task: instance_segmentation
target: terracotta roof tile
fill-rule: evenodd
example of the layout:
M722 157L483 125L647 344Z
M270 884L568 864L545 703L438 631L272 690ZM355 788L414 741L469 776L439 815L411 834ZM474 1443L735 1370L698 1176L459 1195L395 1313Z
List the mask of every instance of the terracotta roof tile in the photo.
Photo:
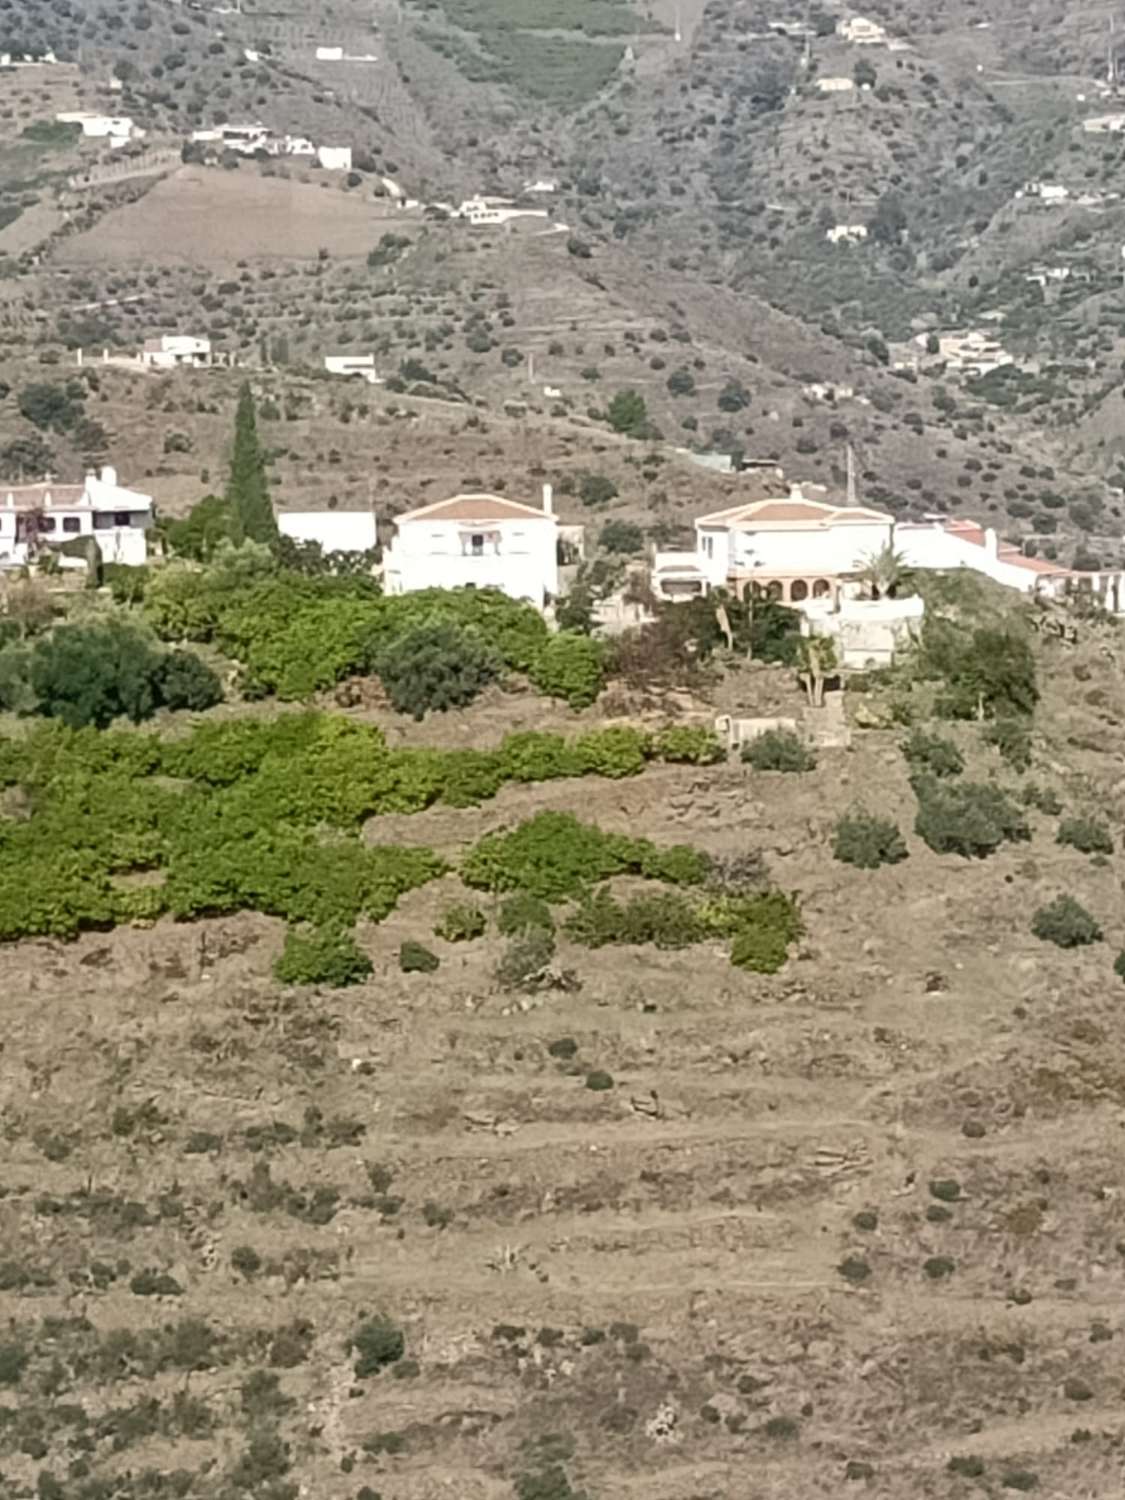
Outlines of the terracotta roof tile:
M85 495L84 485L44 484L13 486L0 486L0 507L6 505L10 495L14 506L19 507L43 507L49 495L54 505L74 506L81 503Z
M477 522L505 520L544 521L557 519L541 509L493 495L460 495L403 514L395 518L396 524L419 521L454 521Z

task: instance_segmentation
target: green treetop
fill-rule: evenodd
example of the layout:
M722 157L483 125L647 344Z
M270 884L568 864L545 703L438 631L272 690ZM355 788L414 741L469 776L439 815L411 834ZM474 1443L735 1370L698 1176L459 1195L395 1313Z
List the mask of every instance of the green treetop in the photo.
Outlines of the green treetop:
M236 543L249 540L277 546L279 535L266 480L264 459L258 439L254 399L249 383L242 385L237 412L234 443L226 497L231 510L231 534Z

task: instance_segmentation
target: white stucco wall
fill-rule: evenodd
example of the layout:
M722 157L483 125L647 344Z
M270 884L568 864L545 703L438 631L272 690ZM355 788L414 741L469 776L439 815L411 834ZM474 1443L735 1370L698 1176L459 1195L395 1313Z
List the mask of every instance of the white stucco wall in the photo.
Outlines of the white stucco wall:
M764 530L731 533L730 565L735 572L795 575L807 577L837 575L855 570L890 542L894 523L888 522L854 523L820 529Z
M989 529L985 533L985 545L981 546L946 531L938 525L908 525L897 526L893 545L910 567L948 570L964 567L989 577L1001 584L1026 592L1033 592L1043 576L1031 568L1022 568L996 556L996 534Z
M476 522L415 520L400 526L385 558L385 588L390 595L428 588L493 587L516 599L527 599L542 608L547 596L558 594L557 525L553 520L528 519ZM469 539L475 534L484 537L481 554L473 556Z

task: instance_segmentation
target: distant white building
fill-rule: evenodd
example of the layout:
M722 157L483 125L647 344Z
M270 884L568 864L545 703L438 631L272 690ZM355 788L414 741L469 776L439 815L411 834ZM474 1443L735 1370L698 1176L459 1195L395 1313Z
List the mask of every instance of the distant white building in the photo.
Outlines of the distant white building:
M845 40L855 45L884 45L887 41L887 30L880 24L864 17L859 16L841 20L837 24L837 34Z
M212 346L210 338L181 335L166 335L154 339L146 340L140 354L141 363L150 367L164 369L209 367L213 362Z
M834 77L824 77L816 79L816 87L819 92L827 94L853 91L856 86L853 78L845 76L838 76Z
M857 244L867 240L869 231L866 224L837 224L826 231L826 239L833 244Z
M143 137L145 132L137 127L131 117L106 115L82 111L57 113L55 118L58 122L79 125L85 138L107 140L111 148L116 149L131 140Z
M86 536L96 540L104 562L142 566L147 560L147 535L153 523L152 496L119 486L115 469L106 465L99 473L88 472L81 484L60 484L50 481L37 484L0 487L0 568L25 566L60 543ZM63 558L63 566L82 566L80 560Z
M1065 578L1074 576L1070 570L1057 564L1024 556L1018 547L1000 543L996 532L973 521L934 516L922 523L898 523L894 531L894 547L908 567L947 570L965 568L984 574L998 583L1029 593L1053 590L1054 585Z
M545 179L541 178L524 184L524 191L529 194L554 194L557 190L557 183L552 179Z
M351 171L353 164L353 152L351 146L319 146L316 152L318 162L323 169L334 171Z
M358 355L329 355L324 357L324 367L327 373L360 379L371 385L380 384L381 381L377 374L374 353Z
M300 512L280 512L277 521L280 534L299 543L317 543L325 553L340 552L369 552L377 547L377 527L375 515L369 511L320 510Z
M513 598L527 600L540 609L559 592L558 523L553 511L550 485L545 487L541 509L492 494L461 495L405 513L394 519L395 535L384 553L384 589L389 596L435 587L452 588L468 586L497 589Z
M1015 363L1014 358L996 338L977 330L963 332L949 332L938 335L938 351L930 357L944 362L949 369L982 376L994 370ZM931 336L926 333L915 336L914 343L926 350Z
M511 199L481 196L464 200L456 211L456 216L465 219L474 226L497 225L521 218L549 218L546 210L518 208Z
M1118 133L1125 129L1125 113L1111 113L1099 116L1089 117L1083 121L1083 129L1085 133L1090 134Z

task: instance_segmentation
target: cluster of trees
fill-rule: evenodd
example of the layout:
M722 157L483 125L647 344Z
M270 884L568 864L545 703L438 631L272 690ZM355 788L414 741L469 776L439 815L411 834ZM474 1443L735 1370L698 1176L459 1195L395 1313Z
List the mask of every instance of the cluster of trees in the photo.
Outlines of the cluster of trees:
M125 717L137 723L148 718L160 708L204 710L223 700L222 686L216 673L193 651L160 649L146 632L112 618L104 623L62 625L33 643L12 643L0 649L0 708L58 719L72 728L107 727L115 718Z

